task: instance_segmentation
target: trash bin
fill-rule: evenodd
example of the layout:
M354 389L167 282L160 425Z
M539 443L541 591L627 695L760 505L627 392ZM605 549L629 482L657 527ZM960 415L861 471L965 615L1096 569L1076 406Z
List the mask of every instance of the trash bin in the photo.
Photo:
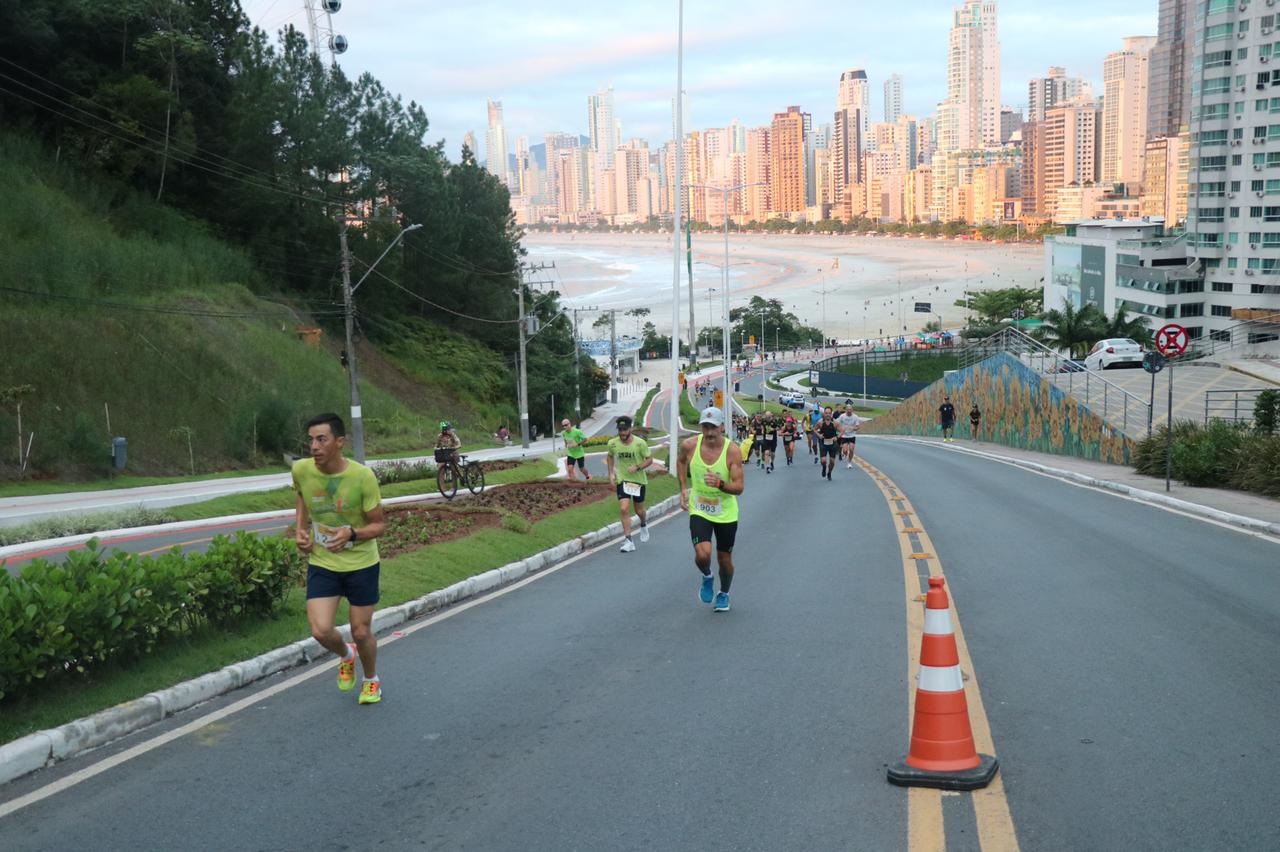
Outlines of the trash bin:
M127 438L118 436L112 439L111 450L111 455L113 470L118 472L124 470L127 462Z

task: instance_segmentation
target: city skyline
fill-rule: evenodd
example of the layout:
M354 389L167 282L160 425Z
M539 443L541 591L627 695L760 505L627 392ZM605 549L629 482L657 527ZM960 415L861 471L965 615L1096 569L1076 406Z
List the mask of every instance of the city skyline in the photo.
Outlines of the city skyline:
M484 138L487 101L502 101L511 146L520 135L538 141L551 132L587 133L586 97L612 85L623 139L643 138L656 148L671 139L671 99L674 92L676 3L661 17L651 7L605 11L591 8L530 14L524 4L484 0L453 9L427 8L402 0L349 0L334 18L334 29L348 37L352 48L337 61L350 77L368 71L404 98L423 105L431 122L428 141L443 140L449 157L456 160L466 132ZM783 14L773 3L745 0L709 8L686 5L685 78L694 128L725 127L735 118L749 126L766 125L774 113L794 104L818 116L831 114L835 99L831 80L849 68L865 68L874 94L893 73L903 77L904 113L922 117L934 114L947 93L946 52L955 1L927 0L886 20L850 12L852 34L828 26L829 8L806 0L789 4ZM1000 0L1001 102L1016 108L1025 105L1028 81L1056 65L1102 89L1103 61L1128 36L1155 35L1159 3L1151 0L1119 12L1106 0L1058 1ZM306 29L302 1L244 0L244 9L254 23L272 32L289 23ZM424 52L423 33L465 31L468 38L440 39ZM728 26L715 21L730 7L734 16ZM879 97L872 96L872 120L880 119Z

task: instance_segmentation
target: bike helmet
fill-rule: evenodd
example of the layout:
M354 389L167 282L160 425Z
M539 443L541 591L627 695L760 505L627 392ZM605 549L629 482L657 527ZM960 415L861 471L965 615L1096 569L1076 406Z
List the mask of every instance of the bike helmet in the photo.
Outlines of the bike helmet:
M441 431L443 432L452 429L452 424L447 421L441 421L439 425Z

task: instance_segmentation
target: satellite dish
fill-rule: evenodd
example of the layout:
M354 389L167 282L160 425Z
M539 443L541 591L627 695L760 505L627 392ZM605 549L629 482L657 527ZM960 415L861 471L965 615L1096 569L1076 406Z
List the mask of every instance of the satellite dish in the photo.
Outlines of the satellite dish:
M322 6L327 13L334 14L340 11L342 5L341 0L323 0Z
M349 46L348 40L344 35L336 34L329 37L328 44L330 50L335 54L340 54L345 53ZM337 0L331 0L331 2L337 2Z

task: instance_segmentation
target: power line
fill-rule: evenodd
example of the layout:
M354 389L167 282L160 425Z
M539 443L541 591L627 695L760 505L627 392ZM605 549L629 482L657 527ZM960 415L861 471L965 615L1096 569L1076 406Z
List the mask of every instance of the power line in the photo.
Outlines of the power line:
M373 274L383 279L408 295L432 307L449 314L473 321L494 324L516 324L520 322L519 318L499 320L473 316L446 307L430 300L410 290L380 271L373 269ZM370 266L362 260L354 258L367 267Z

